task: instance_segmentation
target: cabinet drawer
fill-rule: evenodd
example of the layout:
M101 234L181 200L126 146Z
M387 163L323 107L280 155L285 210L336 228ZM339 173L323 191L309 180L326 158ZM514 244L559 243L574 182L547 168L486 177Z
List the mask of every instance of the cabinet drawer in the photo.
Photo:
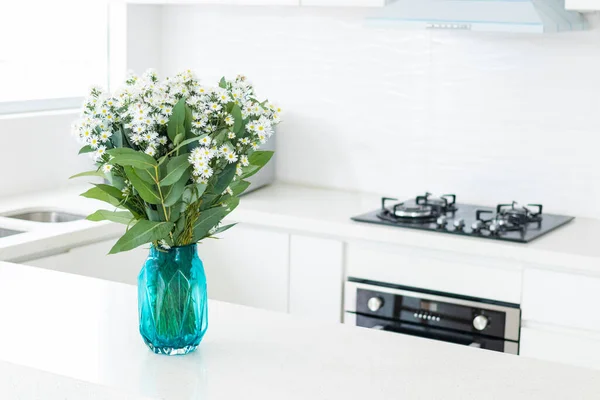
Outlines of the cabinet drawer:
M521 329L520 352L521 356L591 368L600 369L600 338L593 338L583 335L571 334L541 329L524 327Z
M346 250L346 263L348 276L463 295L516 303L520 303L522 274L518 265L511 265L502 260L470 256L446 251L425 250L375 243L357 243L348 243Z
M574 328L600 331L600 313L594 312L600 303L600 279L592 277L556 272L533 269L529 269L524 272L522 311L523 320L554 324Z

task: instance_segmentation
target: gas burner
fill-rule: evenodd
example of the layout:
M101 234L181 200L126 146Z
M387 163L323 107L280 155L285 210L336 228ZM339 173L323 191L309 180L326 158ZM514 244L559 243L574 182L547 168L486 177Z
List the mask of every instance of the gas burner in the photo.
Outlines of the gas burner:
M536 223L540 224L542 220L542 205L538 204L530 204L526 206L519 206L518 203L513 201L511 204L499 204L496 208L496 215L487 219L482 217L483 214L493 214L492 210L476 210L476 220L472 225L472 232L479 234L483 231L487 231L492 235L501 235L507 232L519 232L523 235L528 228L530 223ZM536 207L534 211L527 207Z
M422 196L418 196L413 200L397 203L390 207L385 203L398 200L395 198L382 197L381 202L381 209L377 215L381 219L393 222L415 222L419 223L435 221L435 220L449 212L454 212L456 209L455 203L456 195L443 195L438 198L432 197L430 193L426 193Z
M465 204L456 204L456 196L450 194L437 197L428 193L400 203L396 198L381 198L381 208L352 218L357 221L438 232L457 235L525 243L549 232L571 221L573 217L562 215L546 214L542 215L542 204L519 205L515 202L508 204L499 204L496 208Z

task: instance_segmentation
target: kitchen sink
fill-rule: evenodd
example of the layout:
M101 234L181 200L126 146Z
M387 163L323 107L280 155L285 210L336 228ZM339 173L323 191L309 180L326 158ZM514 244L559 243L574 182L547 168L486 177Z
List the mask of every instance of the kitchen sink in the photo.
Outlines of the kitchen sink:
M48 223L59 223L75 221L84 219L86 217L79 215L70 213L55 211L32 211L30 212L22 212L15 214L10 215L6 215L6 217L11 218L18 219L35 222Z
M9 236L17 234L22 233L21 231L17 231L8 229L0 228L0 238Z

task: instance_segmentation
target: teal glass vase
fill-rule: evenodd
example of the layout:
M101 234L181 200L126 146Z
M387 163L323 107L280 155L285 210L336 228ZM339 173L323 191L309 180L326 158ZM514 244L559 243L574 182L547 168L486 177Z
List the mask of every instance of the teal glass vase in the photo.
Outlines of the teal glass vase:
M148 347L157 354L173 355L186 354L196 349L205 334L208 324L207 289L206 278L202 262L197 253L197 244L193 244L185 246L172 248L168 250L158 249L154 246L150 248L150 253L138 277L138 305L140 334Z

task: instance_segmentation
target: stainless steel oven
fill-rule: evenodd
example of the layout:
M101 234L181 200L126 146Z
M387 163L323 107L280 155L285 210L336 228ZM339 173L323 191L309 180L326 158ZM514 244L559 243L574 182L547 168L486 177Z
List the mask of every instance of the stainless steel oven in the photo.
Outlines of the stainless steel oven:
M345 285L345 310L344 323L374 329L378 329L491 350L515 354L519 354L520 320L521 313L519 305L423 289L361 279L350 277Z

